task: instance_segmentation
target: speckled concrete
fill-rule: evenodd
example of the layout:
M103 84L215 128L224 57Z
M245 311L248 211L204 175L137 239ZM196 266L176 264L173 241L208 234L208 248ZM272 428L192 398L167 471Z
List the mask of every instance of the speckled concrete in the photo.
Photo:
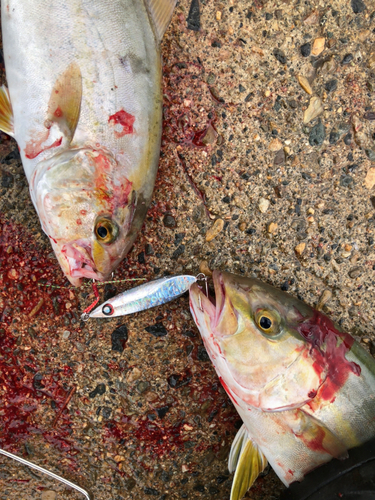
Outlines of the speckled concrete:
M200 269L220 269L260 277L315 306L326 289L331 297L323 309L340 325L373 351L374 312L375 140L374 132L375 64L375 6L370 0L321 1L201 1L199 32L187 28L190 0L180 1L163 44L164 74L164 131L161 160L154 196L146 222L129 256L115 273L115 279L142 277L150 280L165 273L198 273ZM94 299L90 289L52 289L45 284L67 286L33 209L14 141L0 135L0 247L2 291L0 297L0 445L61 474L94 492L96 500L160 499L229 499L231 480L225 465L230 445L240 423L211 366L189 312L187 296L165 306L127 318L80 323L80 312ZM77 499L83 497L0 457L0 499ZM272 471L258 480L246 497L255 500L276 499L283 486ZM53 427L54 422L72 389L75 393ZM321 114L308 122L312 104ZM135 283L116 284L117 292ZM197 28L197 17L190 18L189 27ZM115 293L107 284L106 294Z

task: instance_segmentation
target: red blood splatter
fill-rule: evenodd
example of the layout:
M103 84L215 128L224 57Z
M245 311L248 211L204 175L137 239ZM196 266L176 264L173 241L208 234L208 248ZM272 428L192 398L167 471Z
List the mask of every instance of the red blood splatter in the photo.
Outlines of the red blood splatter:
M42 151L43 150L42 145L47 139L48 141L49 134L49 130L46 130L46 131L38 133L39 134L35 133L33 135L33 139L32 139L27 143L24 151L27 158L32 159L39 155Z
M320 378L321 379L323 378L322 375L324 371L325 367L325 363L323 363L322 364L321 359L318 360L313 362L313 365L312 365L316 373Z
M143 453L155 455L160 458L164 456L178 456L184 447L184 443L189 440L189 434L184 427L185 423L195 426L184 420L175 421L169 414L162 419L157 418L155 421L145 420L141 417L122 415L121 420L111 421L106 424L107 435L104 436L105 445L109 446L113 441L123 447L123 443L133 438L137 440L137 445ZM199 378L194 381L194 376L191 384L183 387L190 387L190 397L202 404L209 401L210 405L204 409L204 414L210 423L215 417L218 426L223 426L228 434L234 432L233 423L238 420L238 415L228 401L224 392L217 382L216 376L210 366L210 370L201 370ZM177 398L173 401L169 400L168 404L164 401L153 402L153 408L159 408L167 405L171 408L177 404ZM207 443L203 441L194 448L198 453L207 449ZM221 443L211 447L215 453L220 452ZM206 385L202 385L203 380L207 381Z
M48 235L49 238L56 244L57 244L57 240L50 235Z
M123 179L122 184L116 184L113 179L114 177L114 167L109 158L100 151L96 156L92 156L92 161L96 164L95 175L96 175L95 182L96 191L101 194L102 199L113 204L113 209L119 207L123 207L127 205L129 201L129 195L132 189L132 183L126 179Z
M195 132L191 140L191 141L194 146L202 148L207 147L207 143L203 142L203 140L206 136L209 128L212 126L216 133L216 130L213 124L216 119L216 117L214 120L210 120L203 130Z
M122 126L124 130L120 131L115 130L114 133L116 138L120 138L127 134L131 134L134 132L133 125L135 121L135 117L122 109L114 114L110 116L108 122L114 126L118 124Z
M352 347L354 340L349 334L338 331L331 320L319 311L314 311L314 315L304 322L299 325L298 330L302 337L311 345L310 354L314 360L313 367L319 376L326 371L326 377L317 394L320 399L327 401L333 402L336 393L345 383L350 373L360 376L361 370L360 366L353 362L347 360L345 355Z
M34 243L29 233L21 226L7 222L0 215L0 384L1 388L0 409L1 418L0 435L0 447L18 452L22 443L38 433L44 440L67 452L67 458L71 458L76 451L70 439L72 432L72 423L69 409L64 410L57 430L45 426L39 417L45 410L44 401L54 401L58 409L66 399L67 391L63 386L63 381L69 385L72 375L72 368L58 363L51 355L51 341L54 337L56 318L65 314L65 309L60 312L60 306L68 300L76 305L76 301L70 297L68 290L37 286L38 283L63 285L65 281L58 266L50 262L47 257L51 249L42 250ZM47 334L37 331L37 339L33 337L32 329L34 325L28 314L43 298L43 306L40 312ZM13 269L17 271L18 276L14 277ZM8 279L8 274L12 275L14 279Z
M62 142L62 137L58 139L48 146L42 146L48 140L49 134L49 130L45 130L47 131L35 135L40 138L35 138L31 140L27 143L24 151L26 158L31 159L35 158L43 152L52 148L60 146Z
M200 190L195 183L189 174L184 160L183 156L178 153L177 154L177 155L180 161L182 167L190 184L195 192L201 200L202 200L205 211L208 218L212 219L215 217L212 217L207 207L207 205L205 193Z
M57 107L55 111L54 112L54 116L58 118L62 117L63 115L63 113L60 107Z
M122 416L121 422L117 422L111 421L106 424L107 432L106 441L112 437L121 442L128 441L130 436L135 437L138 441L143 443L142 451L160 457L171 455L177 448L181 449L184 443L187 439L183 434L183 420L174 424L166 420L162 421L137 420L127 416Z
M317 434L314 438L310 439L309 440L308 434L304 433L299 434L295 434L296 437L302 440L307 447L312 450L315 451L323 453L327 453L331 454L330 450L326 450L323 444L323 441L325 437L325 432L323 428L322 427L318 427Z
M238 404L232 393L222 378L223 377L219 377L221 383L228 395L232 400L234 403L238 405Z
M192 300L190 300L190 309L194 317L194 320L198 328L199 328L200 324L196 315L195 312L193 305Z

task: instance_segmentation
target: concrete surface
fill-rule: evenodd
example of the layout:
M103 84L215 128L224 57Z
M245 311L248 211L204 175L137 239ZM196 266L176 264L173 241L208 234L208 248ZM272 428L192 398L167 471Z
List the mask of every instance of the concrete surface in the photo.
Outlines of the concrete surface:
M197 273L201 270L220 269L260 277L315 306L326 289L330 298L324 311L373 351L374 314L375 124L375 5L369 0L333 0L330 5L323 1L201 0L199 22L196 9L189 16L190 0L180 1L163 44L164 74L164 131L159 171L154 197L143 229L128 257L115 273L115 280L140 277L149 280L167 273ZM93 491L96 500L145 499L229 499L231 480L226 464L229 448L240 422L211 366L189 312L187 296L160 308L125 318L80 322L80 313L95 298L90 289L54 288L45 285L67 286L33 208L15 142L3 134L0 138L0 446L42 465ZM0 456L0 499L77 499L81 496ZM272 471L257 480L246 498L272 500L284 488ZM102 296L133 286L133 281L100 287Z

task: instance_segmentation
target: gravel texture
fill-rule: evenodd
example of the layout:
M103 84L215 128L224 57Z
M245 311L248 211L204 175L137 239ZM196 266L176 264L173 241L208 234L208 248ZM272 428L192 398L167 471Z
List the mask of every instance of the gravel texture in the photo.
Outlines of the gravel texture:
M153 279L167 273L197 273L201 270L220 269L258 277L316 306L320 301L324 311L375 354L374 332L375 208L375 6L370 0L296 1L181 0L163 43L164 127L160 165L153 199L144 227L128 257L116 271L114 279L137 278ZM79 313L95 299L90 287L78 290L67 287L31 203L15 142L1 133L0 142L0 446L32 460L93 491L96 500L159 499L229 499L231 480L226 464L229 449L240 422L212 368L191 317L186 296L163 307L124 318L81 322ZM78 499L82 496L0 456L0 500ZM283 486L272 471L259 478L247 497L253 500L276 499ZM108 298L137 282L126 282L100 286L101 298ZM312 99L324 109L304 124L305 113Z

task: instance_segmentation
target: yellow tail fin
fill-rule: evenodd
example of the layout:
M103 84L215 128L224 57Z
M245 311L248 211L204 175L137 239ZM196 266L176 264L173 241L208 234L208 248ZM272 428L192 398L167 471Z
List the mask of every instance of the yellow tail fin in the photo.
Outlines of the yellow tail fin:
M12 106L10 100L9 91L3 84L0 88L0 130L13 137L14 137L13 116Z

